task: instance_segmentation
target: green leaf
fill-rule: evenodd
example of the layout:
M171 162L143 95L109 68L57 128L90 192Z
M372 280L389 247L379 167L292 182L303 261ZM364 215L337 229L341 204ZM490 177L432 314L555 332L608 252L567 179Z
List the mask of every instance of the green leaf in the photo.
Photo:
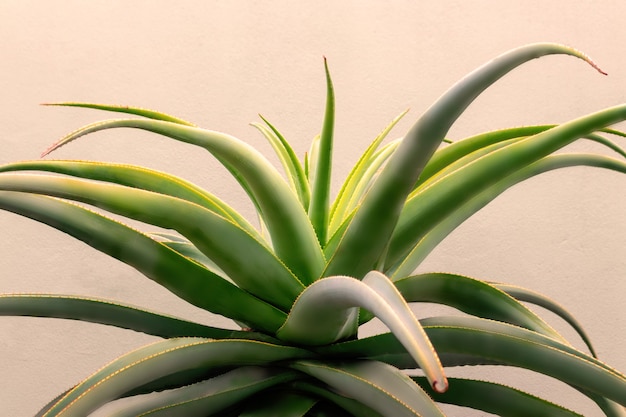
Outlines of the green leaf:
M242 290L196 263L143 234L118 222L76 205L53 198L23 193L2 191L0 195L0 208L28 217L54 227L131 266L183 299L201 308L248 324L256 329L272 333L278 329L285 319L285 313Z
M335 105L334 90L326 59L324 60L327 88L327 95L324 120L317 151L316 164L314 168L315 176L314 174L311 190L311 200L309 208L309 216L321 246L325 246L328 230L328 226L331 176Z
M380 319L397 337L409 353L420 365L431 382L440 391L445 391L447 384L439 359L423 330L404 299L388 278L376 271L372 271L361 281L345 276L324 278L307 287L296 301L284 324L276 333L280 339L302 344L315 345L329 344L353 335L357 324L358 307L364 308Z
M173 390L162 392L144 397L140 397L130 405L115 413L110 417L163 416L169 416L202 417L219 412L228 407L245 401L255 394L278 384L287 382L297 377L295 372L283 369L254 366L244 366L207 380Z
M566 417L583 417L581 415L545 400L522 391L503 385L491 382L456 378L450 378L450 388L446 393L440 394L433 392L424 378L420 377L412 377L416 382L438 402L456 405L482 411L504 417L524 417L533 416Z
M138 307L109 300L71 295L43 294L0 294L0 316L25 316L70 319L115 326L165 338L182 337L201 337L219 339L264 339L269 342L274 341L271 337L258 333L217 328L193 322L183 319L146 310Z
M88 161L37 160L13 163L0 166L0 172L23 171L43 171L59 173L92 180L103 181L159 193L182 199L202 206L234 222L257 239L262 240L261 236L255 228L240 214L220 199L203 189L181 178L162 172L139 166Z
M474 316L507 322L538 332L566 343L565 339L539 317L522 304L498 288L483 281L455 274L441 273L427 273L400 279L394 283L407 302L429 302L447 305Z
M298 380L290 384L296 389L313 394L317 397L325 399L339 407L349 413L349 417L383 417L383 415L366 406L362 403L351 398L348 398L328 389L328 387L315 384L310 381L302 380ZM336 416L336 411L335 414L328 414L331 416Z
M414 188L416 188L441 171L462 158L478 150L494 144L512 139L525 137L540 133L555 126L556 125L543 125L541 126L530 126L504 129L483 133L457 141L443 148L439 149L427 163Z
M179 118L163 113L151 110L141 108L125 106L88 103L67 102L63 103L46 103L47 106L55 106L74 107L87 108L136 115L155 120L165 121L188 126L195 126L194 124Z
M352 398L360 402L385 416L409 417L440 417L444 416L429 396L407 376L399 370L381 362L371 361L353 361L335 364L325 362L309 361L297 361L289 365L293 368L312 376L328 385L334 390Z
M273 147L279 158L287 174L288 178L291 182L300 199L302 205L307 211L310 203L310 188L304 170L293 149L289 143L277 129L266 119L260 116L262 120L266 123L270 130L259 124L254 124L268 140Z
M377 136L363 153L346 178L332 206L330 213L330 231L334 232L345 219L347 214L352 210L353 206L347 204L352 201L354 195L359 195L357 202L362 194L356 191L358 185L363 186L362 182L369 183L369 180L362 181L365 174L373 164L373 161L381 158L374 158L377 149L389 133L408 111L408 109L392 120L390 124ZM374 176L372 172L369 177ZM380 167L379 163L376 170Z
M555 301L540 293L520 287L508 284L496 283L492 283L493 286L508 294L519 301L528 302L542 307L554 313L568 323L578 334L586 345L592 355L597 358L597 356L590 339L580 323L576 320L574 316L562 306Z
M534 163L523 165L515 172L501 175L492 171L492 178L483 178L484 184L467 185L462 194L454 194L459 192L453 181L463 182L470 178L463 175L470 175L485 167L477 161L478 166L473 166L456 171L413 198L407 204L391 243L386 271L394 279L399 279L413 272L431 251L458 226L509 188L536 175L556 169L577 166L586 166L603 168L625 173L626 165L623 161L601 155L581 154L560 154L548 156ZM515 156L505 152L500 158L501 164L513 163ZM410 242L414 242L410 252L400 256L401 248L406 246ZM399 263L394 265L393 259L397 259ZM509 148L503 148L499 153ZM469 168L473 172L466 172ZM490 173L485 171L485 176Z
M212 260L240 287L265 300L287 311L304 286L276 257L272 251L235 224L224 218L195 204L186 201L160 194L128 187L111 184L95 183L77 179L43 175L14 174L8 173L0 176L0 189L40 193L80 201L137 220L168 229L174 229L190 240L194 245Z
M240 417L302 417L308 414L311 409L319 400L315 397L303 393L286 391L285 390L272 392L264 392L260 398L254 398L239 416Z
M199 369L222 368L232 366L261 365L289 359L304 358L310 355L307 352L299 349L254 341L232 340L215 340L196 338L179 338L158 342L136 350L117 359L82 382L73 389L47 412L43 417L53 417L63 415L63 417L81 417L87 415L107 403L121 397L129 391L165 376L188 370Z
M231 136L222 133L156 120L127 119L106 121L90 125L72 133L56 143L43 154L46 154L86 134L113 128L135 128L153 132L187 143L203 147L209 151L228 168L252 198L259 209L272 237L272 242L277 254L288 267L306 284L312 282L319 277L325 263L320 245L307 215L297 197L274 167L254 148Z
M357 277L361 277L376 264L388 248L388 243L396 225L406 198L413 188L422 170L440 144L452 124L480 93L500 78L516 67L532 59L551 54L569 54L592 63L588 58L573 49L553 44L534 44L512 50L489 62L468 75L449 90L427 110L407 134L362 203L325 271L324 275L338 275L351 274Z

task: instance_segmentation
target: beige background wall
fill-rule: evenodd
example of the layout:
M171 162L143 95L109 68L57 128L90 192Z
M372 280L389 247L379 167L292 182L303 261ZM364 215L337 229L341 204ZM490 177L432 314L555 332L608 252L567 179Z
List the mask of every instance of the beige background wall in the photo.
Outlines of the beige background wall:
M395 116L408 107L412 110L395 132L400 137L421 111L462 75L507 49L530 42L551 41L569 44L589 53L610 75L604 78L572 57L550 57L525 65L494 86L469 109L449 134L453 138L508 126L559 122L626 101L625 3L621 1L290 1L42 1L4 0L0 2L0 85L1 163L37 157L54 140L85 123L108 116L87 110L40 107L39 103L61 101L89 101L135 105L162 110L244 139L269 154L269 148L248 123L257 120L258 111L277 124L302 154L321 125L324 95L322 55L328 58L337 94L336 185L370 140ZM622 300L626 291L626 176L581 168L544 175L508 192L457 231L424 263L423 270L443 270L527 286L557 299L586 326L602 359L626 371L626 308ZM208 322L215 319L179 301L127 267L54 230L13 214L0 213L0 292L46 292L88 294L120 300ZM4 416L32 416L45 402L118 355L153 340L140 334L94 325L43 319L0 318L0 414ZM59 151L54 157L129 162L167 170L199 183L250 215L250 207L227 174L203 151L130 130L92 136ZM524 372L496 372L496 378L540 393L547 390L563 403L595 417L600 413L570 390ZM423 306L417 313L428 314Z

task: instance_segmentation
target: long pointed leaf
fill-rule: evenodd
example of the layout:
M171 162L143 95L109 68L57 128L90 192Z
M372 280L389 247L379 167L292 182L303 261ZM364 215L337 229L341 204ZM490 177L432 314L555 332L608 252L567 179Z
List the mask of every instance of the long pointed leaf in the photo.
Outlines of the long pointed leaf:
M238 417L304 417L319 400L318 398L303 393L280 390L282 391L264 392L261 398L255 398L251 401L249 401L249 405Z
M438 394L432 391L423 377L412 377L416 382L438 402L446 403L471 408L504 417L548 416L553 417L584 417L579 414L543 399L504 385L491 382L456 378L450 378L450 388L445 394Z
M327 87L327 95L323 126L319 141L318 154L316 159L315 174L311 189L311 200L309 208L309 216L322 247L326 244L329 213L330 189L332 158L333 136L334 132L335 102L333 86L326 59L324 59Z
M254 366L244 366L207 380L173 390L138 398L130 405L111 415L111 417L166 416L204 417L210 414L217 413L228 407L245 401L255 394L278 384L288 382L296 378L297 374L293 371Z
M394 280L411 274L433 249L458 226L509 188L536 175L556 169L577 166L586 166L603 168L613 170L617 172L626 172L626 164L622 161L601 155L577 154L565 154L563 155L551 155L521 168L512 174L488 180L490 184L483 186L462 202L457 201L444 203L440 201L434 201L435 196L428 190L407 203L406 216L402 217L392 243L386 270ZM404 237L405 242L414 241L414 245L410 252L401 257L397 258ZM453 184L444 178L441 188L436 184L432 187L442 193L448 192L445 189ZM435 214L432 210L436 205L441 211ZM391 259L398 259L402 263L394 265ZM456 180L462 181L455 173Z
M52 417L63 415L65 417L81 417L87 415L106 403L121 397L129 391L165 376L188 370L201 368L205 369L247 365L263 365L282 360L308 357L308 352L298 349L253 341L215 340L196 338L179 338L155 343L129 353L112 362L82 382L64 397L43 416Z
M314 377L329 385L336 390L359 401L383 415L402 417L445 417L429 396L405 374L395 368L380 362L370 361L354 361L338 364L310 361L296 361L291 367Z
M272 242L278 255L295 274L305 283L310 283L319 277L325 263L320 245L310 222L297 197L277 171L260 153L250 146L231 136L217 132L156 120L129 119L106 121L87 126L65 137L48 149L44 155L86 134L108 129L124 127L141 129L159 134L184 142L203 147L209 151L233 173L260 209L272 236Z
M330 230L334 231L345 218L346 214L352 210L348 208L348 203L351 199L351 196L355 194L355 189L360 182L365 172L372 162L373 156L383 140L386 138L389 133L408 111L407 109L389 123L381 133L377 136L363 153L346 178L331 208L330 215Z
M184 120L164 113L152 110L134 107L115 105L73 102L63 102L61 103L47 103L43 105L52 106L77 107L116 112L135 115L151 119L165 121L190 126L196 126L190 122Z
M496 287L482 281L456 274L438 273L427 273L409 277L396 281L395 285L407 302L427 302L443 304L454 307L466 313L480 317L506 322L530 329L567 343L565 339L539 317L519 302Z
M424 167L440 144L452 124L472 102L479 95L493 83L516 67L532 59L551 54L567 54L583 59L590 63L589 59L578 51L560 45L550 44L534 44L512 50L500 56L469 74L449 90L429 108L407 134L364 200L347 230L333 257L328 264L324 275L336 275L353 274L360 278L376 264L388 247L388 242L394 230L403 205Z
M14 212L52 226L133 267L185 300L201 308L248 324L252 327L272 333L280 327L284 321L286 315L276 308L262 301L212 273L198 264L186 258L147 236L118 222L73 204L45 196L3 191L0 195L0 208Z
M553 300L542 294L521 287L508 284L496 283L492 283L492 285L508 294L519 301L528 302L542 307L556 314L568 323L578 334L586 345L590 352L595 357L597 357L595 350L588 335L584 330L582 326L570 312Z
M262 240L260 234L250 223L231 207L217 197L203 189L181 178L162 172L148 169L144 167L122 164L104 163L88 161L37 160L19 162L0 166L0 172L23 171L43 171L59 173L77 177L113 183L155 192L183 199L200 205L234 222L258 239Z
M77 179L52 176L7 173L0 176L0 189L41 193L88 203L124 216L165 228L177 230L217 264L237 285L263 299L287 310L304 287L298 280L275 256L271 250L260 243L235 224L212 212L189 202L160 194L118 185L95 183Z
M70 319L115 326L165 338L184 337L201 337L219 339L264 339L269 342L274 340L270 337L257 333L225 329L208 326L183 319L146 310L130 305L109 300L69 295L45 294L0 294L0 316L25 316Z
M383 415L378 413L355 399L346 397L328 389L328 387L315 384L310 381L302 380L297 380L290 385L296 389L305 392L313 394L320 398L326 399L330 402L335 404L347 412L348 412L350 417L384 417ZM327 414L333 416L337 413L333 414Z

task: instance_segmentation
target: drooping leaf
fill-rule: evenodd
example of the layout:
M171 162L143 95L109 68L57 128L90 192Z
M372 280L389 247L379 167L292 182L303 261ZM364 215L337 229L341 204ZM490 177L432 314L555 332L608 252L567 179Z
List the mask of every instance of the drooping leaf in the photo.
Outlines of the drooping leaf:
M492 285L508 294L519 301L528 302L542 307L552 312L560 317L568 323L578 334L586 345L592 355L597 358L597 356L590 339L580 323L576 320L574 316L562 306L555 301L544 295L528 289L513 285L500 283L492 283Z
M109 300L71 295L47 294L0 294L0 316L25 316L70 319L115 326L165 338L184 337L201 337L219 339L256 339L271 342L276 340L260 333L217 328L205 325L180 318L150 311L131 305Z
M345 338L353 336L357 323L358 308L364 308L380 319L398 338L410 354L420 365L435 388L443 392L448 386L437 356L424 332L404 299L389 279L376 271L372 271L362 281L347 277L328 277L318 281L306 288L297 299L284 324L276 333L280 339L313 346L332 343Z
M234 222L257 239L262 240L256 229L242 216L234 209L212 194L201 188L183 179L170 174L149 169L144 167L125 164L118 164L87 161L38 160L19 162L0 166L0 172L23 171L43 171L59 173L92 180L103 181L159 193L183 199L206 208Z

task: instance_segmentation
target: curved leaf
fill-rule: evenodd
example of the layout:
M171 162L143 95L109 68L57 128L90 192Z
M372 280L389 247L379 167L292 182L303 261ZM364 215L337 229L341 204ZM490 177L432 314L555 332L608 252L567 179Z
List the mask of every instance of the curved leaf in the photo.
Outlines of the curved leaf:
M447 216L463 203L470 200L481 191L487 189L502 179L554 152L577 139L604 127L626 119L626 105L621 105L588 115L563 124L490 153L468 165L447 175L423 190L406 204L398 222L389 249L389 260L392 264L407 254L411 247L427 233L429 229Z
M352 210L348 208L348 202L352 200L352 196L356 193L356 188L371 164L376 151L382 142L397 123L408 113L408 108L389 123L381 133L377 136L363 153L346 178L331 208L330 215L330 230L334 232L345 218L346 214Z
M436 197L430 190L426 190L407 204L407 212L399 225L396 243L400 242L402 234L406 238L406 242L415 241L414 245L410 252L399 258L400 263L394 266L390 259L386 271L395 280L411 274L433 249L458 226L509 188L536 175L556 169L577 166L588 166L609 169L618 172L626 173L626 163L620 160L600 155L582 154L560 154L549 156L521 168L516 172L504 177L488 180L492 184L483 186L466 196L464 202L448 200L445 204L441 201L433 201ZM398 253L399 246L392 243L390 250L390 256ZM450 192L434 184L432 188L442 193ZM454 186L450 182L442 183L442 187ZM440 211L436 215L432 208L439 207ZM464 181L454 174L458 181ZM458 171L463 174L463 169Z
M353 398L383 415L401 417L405 416L416 417L445 417L438 408L429 396L407 376L399 370L381 362L369 361L353 361L337 364L312 361L297 361L289 365L293 368L310 375L330 386L335 390Z
M234 222L257 239L262 240L261 236L251 224L235 210L215 196L201 188L183 179L170 174L138 166L88 161L36 160L38 161L25 161L0 166L0 172L21 171L47 171L100 181L104 181L155 192L183 199L206 208Z
M275 151L287 175L288 180L298 195L302 205L307 211L310 203L310 189L302 166L290 144L272 124L262 116L260 116L269 129L260 124L254 123L251 125L257 128L270 143Z
M360 278L377 263L388 247L389 239L394 231L403 205L424 167L440 144L452 124L472 102L479 95L493 83L516 67L532 59L551 54L566 54L580 58L595 66L588 58L578 51L560 45L550 44L533 44L512 50L500 56L469 74L450 89L429 108L407 134L362 203L325 271L325 275L341 275L350 274Z
M283 309L288 310L304 286L275 256L271 250L263 245L235 224L220 216L195 204L165 195L118 185L88 182L84 180L54 176L19 174L0 174L0 189L6 190L39 193L81 201L124 216L165 228L176 230L191 241L195 246L211 259L239 286L257 296Z
M240 417L304 417L319 400L315 397L297 392L291 392L282 390L273 392L264 392L261 398L254 398L239 416Z
M1 191L0 196L0 208L28 217L54 227L131 266L183 299L203 309L246 323L257 329L272 333L282 325L286 314L247 293L196 263L143 234L118 222L76 205L50 197L14 192Z
M565 339L539 317L515 299L496 287L483 281L455 274L441 273L427 273L400 279L394 283L407 302L429 302L447 305L474 316L506 322L530 329L556 339L564 343L568 343Z
M70 319L115 326L165 338L184 337L201 337L219 339L252 339L274 341L271 337L257 333L225 329L208 326L183 319L146 310L130 305L109 300L71 295L45 294L0 294L0 316L25 316Z
M542 307L556 314L568 323L578 334L586 345L592 355L597 358L597 356L590 339L580 323L575 318L573 315L555 301L539 293L520 287L508 284L496 283L492 283L493 286L508 294L519 301L528 302Z
M125 106L101 104L72 102L64 102L60 103L47 103L43 105L50 106L77 107L116 112L135 115L155 120L165 121L188 126L195 126L194 124L179 118L163 113L147 109Z
M127 392L159 378L186 370L199 369L221 368L230 366L261 365L288 359L303 358L309 356L308 352L298 349L254 341L232 340L212 340L197 338L179 338L158 342L136 350L117 359L82 382L73 389L46 413L44 417L62 416L67 417L81 417L87 415L106 403L121 397Z
M448 385L437 355L424 332L404 299L389 279L376 271L372 271L361 281L347 277L329 277L318 281L305 289L295 303L284 324L276 333L280 339L311 345L323 345L351 336L357 323L358 307L364 308L380 319L397 337L424 371L436 390L443 392Z
M231 136L222 133L157 120L127 119L124 120L111 120L90 125L70 134L56 143L43 154L47 154L72 141L87 134L107 129L124 127L141 129L163 135L187 143L203 147L209 151L227 167L253 199L270 231L273 245L277 254L306 285L319 277L325 263L320 245L310 222L297 197L277 171L260 153L250 146Z
M438 402L446 403L471 408L504 417L548 416L553 417L584 417L579 414L540 398L510 387L492 382L455 378L450 378L450 388L446 393L440 394L431 391L425 379L421 377L412 377L416 382Z
M205 381L200 382L173 390L138 398L132 404L117 412L110 417L167 416L204 417L246 400L255 394L278 384L290 381L298 377L295 372L283 369L254 366L243 366Z

